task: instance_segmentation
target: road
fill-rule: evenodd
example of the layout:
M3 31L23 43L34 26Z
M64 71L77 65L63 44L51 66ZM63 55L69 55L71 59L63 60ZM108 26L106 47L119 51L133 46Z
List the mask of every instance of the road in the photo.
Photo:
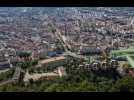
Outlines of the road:
M63 43L65 46L67 50L71 50L71 46L65 41L67 40L65 36L61 34L59 30L57 30L57 33L60 38L63 42Z
M20 67L16 67L14 74L12 78L14 80L19 80L21 71L21 68Z
M71 46L67 44L66 39L66 37L62 35L61 34L59 30L58 29L55 33L55 37L56 35L57 39L59 39L59 40L63 46L65 51L67 52L68 51L71 49Z
M59 67L57 71L58 72L54 72L42 73L35 73L29 74L29 72L27 71L23 80L25 82L27 82L31 79L35 80L34 81L38 80L42 77L56 77L60 76L61 77L66 75L65 69L63 67Z
M10 79L5 81L4 81L0 83L0 86L4 86L3 85L15 82L14 80Z
M11 69L7 69L3 70L0 70L0 73L3 73L9 71Z
M76 53L69 51L71 50L71 46L65 41L67 40L65 36L61 34L60 30L57 30L59 29L55 27L56 30L55 35L57 38L58 40L59 38L59 40L63 46L65 51L64 55L68 55L79 59L83 59L88 60L88 58L84 56L76 54Z
M75 58L81 59L88 60L88 58L84 56L80 55L77 54L69 51L67 52L66 52L62 55L66 55L71 56Z

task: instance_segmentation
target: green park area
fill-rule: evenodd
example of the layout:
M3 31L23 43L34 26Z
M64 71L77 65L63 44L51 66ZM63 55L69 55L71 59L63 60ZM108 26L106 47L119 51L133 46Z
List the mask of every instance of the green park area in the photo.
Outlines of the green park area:
M130 48L126 49L120 50L115 50L110 53L111 58L112 56L116 57L114 56L126 57L128 62L131 66L133 69L134 67L134 58L133 60L134 54L134 48Z

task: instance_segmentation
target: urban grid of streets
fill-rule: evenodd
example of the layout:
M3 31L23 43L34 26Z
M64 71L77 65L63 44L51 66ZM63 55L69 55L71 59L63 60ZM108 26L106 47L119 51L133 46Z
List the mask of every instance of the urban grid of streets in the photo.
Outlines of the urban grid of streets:
M17 54L21 52L31 52L31 59L39 59L43 56L49 59L53 58L58 54L55 54L58 50L63 53L57 55L69 56L80 59L84 59L84 61L88 61L90 55L90 62L86 65L92 66L100 64L104 65L103 64L107 65L106 59L108 58L112 61L117 61L121 66L118 66L122 68L122 63L118 58L124 58L129 61L123 60L125 64L130 63L132 68L134 64L133 60L133 56L128 56L130 52L129 48L133 48L134 44L134 23L133 8L129 7L123 8L101 7L97 7L93 8L88 7L76 8L78 7L66 8L33 8L23 7L21 8L2 8L0 11L0 67L3 68L3 66L9 63L9 67L16 67L11 64L15 62L20 62L24 60L20 58ZM1 85L8 83L13 82L19 79L20 72L24 70L17 66L14 73L13 78L1 83ZM113 50L118 50L120 52L115 52L111 55L109 55ZM120 51L121 49L126 49L126 51ZM52 32L51 27L56 31ZM134 53L133 49L130 53ZM101 61L101 57L105 58ZM125 57L121 56L125 54ZM61 71L59 71L59 72L61 76ZM84 64L80 66L85 66Z

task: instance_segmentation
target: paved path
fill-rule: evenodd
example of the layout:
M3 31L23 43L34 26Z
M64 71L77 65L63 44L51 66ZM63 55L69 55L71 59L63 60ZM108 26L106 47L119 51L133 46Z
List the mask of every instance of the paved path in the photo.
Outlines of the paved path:
M11 83L18 81L20 77L21 68L20 67L16 67L14 74L12 78L4 81L2 82L0 82L0 86Z
M88 60L88 58L82 55L79 55L69 51L67 52L66 52L62 55L67 55L71 56L75 58L81 59Z
M0 83L0 86L11 83L16 82L14 80L10 79L5 81L4 81Z
M9 71L11 69L7 69L3 70L0 70L0 73L3 73Z
M42 77L55 77L56 75L56 77L60 76L61 77L66 75L65 69L61 67L59 67L57 71L57 72L41 73L37 73L29 74L28 71L27 71L23 80L24 82L28 82L31 78L32 79L35 81L41 78Z

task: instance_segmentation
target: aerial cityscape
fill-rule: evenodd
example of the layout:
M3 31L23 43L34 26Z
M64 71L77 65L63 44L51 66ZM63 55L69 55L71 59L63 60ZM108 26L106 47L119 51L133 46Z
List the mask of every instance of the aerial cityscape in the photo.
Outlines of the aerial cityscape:
M134 7L0 7L0 92L125 92L134 92Z

